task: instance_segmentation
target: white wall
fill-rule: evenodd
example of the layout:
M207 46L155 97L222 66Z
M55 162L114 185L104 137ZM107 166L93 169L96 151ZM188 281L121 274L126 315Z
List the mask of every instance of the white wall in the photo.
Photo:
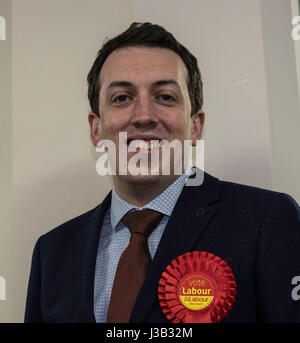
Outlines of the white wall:
M291 194L300 202L300 183L299 181L300 169L299 145L300 141L299 135L300 129L300 110L299 95L297 81L297 69L295 47L295 43L291 37L292 26L291 19L293 15L290 1L280 0L261 0L262 31L264 44L265 70L267 84L269 111L269 123L271 135L272 157L271 165L272 173L272 188Z
M0 3L0 16L5 17L6 27L6 40L0 40L0 100L0 191L0 252L0 278L3 277L2 281L8 285L5 297L7 300L13 295L10 291L10 276L11 268L9 255L10 245L11 221L11 217L10 213L11 207L11 4L10 0L2 0ZM11 314L11 303L6 300L0 301L0 322L6 322Z
M294 42L296 58L297 71L298 85L298 90L299 102L300 100L300 40L295 40ZM291 0L291 4L292 14L293 17L298 16L299 18L300 14L300 1L298 0ZM300 32L299 27L298 26L297 30L298 35ZM300 23L298 24L299 25L300 25ZM294 25L293 28L295 27Z
M10 247L11 254L6 257L10 267L9 310L5 312L7 321L22 321L32 252L34 244L38 237L61 223L97 205L104 197L111 187L110 179L97 176L95 169L95 155L89 140L87 117L88 109L86 75L105 36L111 37L127 28L131 22L148 20L162 25L169 30L198 57L204 81L204 108L206 112L205 147L205 158L206 170L221 178L267 188L288 191L300 201L299 183L293 177L282 183L279 176L286 174L291 177L292 171L279 164L281 153L278 148L278 112L274 112L275 90L270 82L269 68L272 64L266 25L270 25L264 15L271 4L267 1L263 6L259 0L190 0L186 2L175 0L157 1L135 0L12 0L12 136L7 125L7 138L12 140L12 159L13 211L11 228L5 234L1 231L0 252L8 244L8 233L12 239ZM288 52L277 64L284 76L286 65L293 71L295 67ZM292 106L287 103L291 78L285 78L286 89L283 106ZM286 21L290 9L285 0L273 0L283 7ZM297 141L288 137L285 147L295 152ZM287 124L281 134L284 138L295 132ZM293 159L286 160L295 168L299 162L298 156L294 155ZM286 23L277 19L278 30L286 30ZM9 180L9 167L1 180ZM291 49L287 43L285 49Z

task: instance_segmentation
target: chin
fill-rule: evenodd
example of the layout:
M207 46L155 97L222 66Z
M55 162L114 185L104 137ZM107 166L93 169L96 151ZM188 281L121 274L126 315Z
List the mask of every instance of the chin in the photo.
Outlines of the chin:
M142 172L144 173L139 173L136 175L134 175L129 172L128 171L128 175L125 176L127 180L131 183L140 184L146 184L156 182L164 177L163 175L151 175L151 170L147 171Z
M135 185L144 185L156 183L161 179L161 175L128 175L127 178L127 180L130 184Z
M121 177L129 184L138 186L156 184L169 184L179 177L179 175L161 175L163 174L157 175L140 175L142 174L135 175L130 174L126 175L119 176Z

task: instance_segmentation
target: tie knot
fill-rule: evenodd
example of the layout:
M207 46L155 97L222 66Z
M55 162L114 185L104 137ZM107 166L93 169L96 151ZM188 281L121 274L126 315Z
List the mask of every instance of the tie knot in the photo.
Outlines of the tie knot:
M163 214L154 210L150 209L141 210L128 213L122 218L122 222L128 227L131 234L135 233L146 236L148 238L152 232L162 219Z

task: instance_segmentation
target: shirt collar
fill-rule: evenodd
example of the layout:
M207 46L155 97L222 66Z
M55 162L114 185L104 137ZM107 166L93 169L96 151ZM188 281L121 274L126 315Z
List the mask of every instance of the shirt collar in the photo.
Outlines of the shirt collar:
M189 175L187 170L185 173L178 178L163 191L159 194L147 204L141 208L136 207L123 199L117 194L113 186L112 192L111 207L110 215L111 225L112 229L117 231L123 227L123 226L118 225L125 214L132 211L139 210L146 208L155 210L164 214L165 215L170 216L178 199L187 179L188 179Z

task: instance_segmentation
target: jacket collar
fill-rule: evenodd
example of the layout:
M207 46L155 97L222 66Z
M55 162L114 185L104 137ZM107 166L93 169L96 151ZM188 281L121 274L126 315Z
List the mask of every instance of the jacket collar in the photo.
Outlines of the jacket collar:
M106 197L101 204L91 211L91 215L87 217L87 221L77 233L76 240L76 254L75 258L77 259L76 264L77 269L76 271L80 286L78 291L80 295L78 298L78 307L82 313L79 313L80 322L96 322L94 314L94 284L96 261L101 227L107 210L109 209L111 201L111 191Z

